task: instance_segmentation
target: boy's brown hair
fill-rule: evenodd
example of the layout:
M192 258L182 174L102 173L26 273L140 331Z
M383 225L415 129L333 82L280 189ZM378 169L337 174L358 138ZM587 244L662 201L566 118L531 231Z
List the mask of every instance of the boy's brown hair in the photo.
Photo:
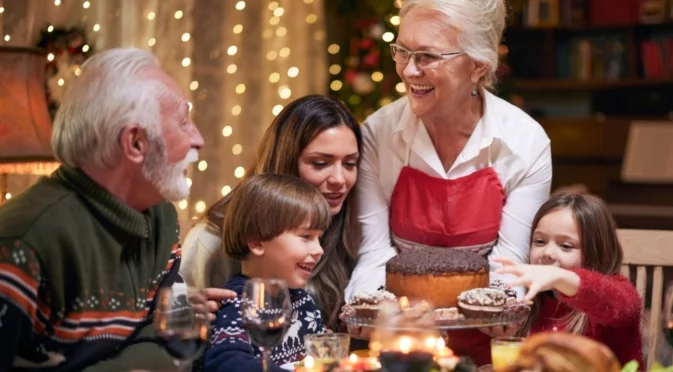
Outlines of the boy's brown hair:
M240 260L245 259L250 252L247 242L254 241L262 242L271 240L287 231L302 228L325 231L331 223L331 215L329 205L321 193L313 186L308 184L296 177L276 174L259 174L248 178L234 190L224 219L222 231L227 232L222 236L223 248L228 256Z

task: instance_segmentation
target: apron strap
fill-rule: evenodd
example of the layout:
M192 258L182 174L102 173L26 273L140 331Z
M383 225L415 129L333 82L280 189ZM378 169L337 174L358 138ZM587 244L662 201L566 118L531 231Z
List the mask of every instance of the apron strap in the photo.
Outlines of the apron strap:
M487 148L488 163L488 167L490 168L492 167L491 150L491 146L490 144Z

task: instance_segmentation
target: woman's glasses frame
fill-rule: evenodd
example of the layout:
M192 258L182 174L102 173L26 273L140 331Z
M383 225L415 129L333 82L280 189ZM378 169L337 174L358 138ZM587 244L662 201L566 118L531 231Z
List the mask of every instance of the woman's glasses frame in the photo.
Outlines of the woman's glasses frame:
M447 53L439 53L428 51L411 51L395 43L390 43L390 49L392 58L397 63L405 65L408 64L412 57L417 67L421 69L434 69L438 68L441 61L444 60L449 60L465 53L464 51L451 52Z

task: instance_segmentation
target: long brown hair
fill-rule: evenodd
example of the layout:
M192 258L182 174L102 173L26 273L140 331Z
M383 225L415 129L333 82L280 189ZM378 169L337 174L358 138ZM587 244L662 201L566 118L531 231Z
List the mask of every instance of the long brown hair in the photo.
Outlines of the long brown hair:
M299 158L302 152L316 136L328 129L344 125L352 131L357 141L359 154L362 150L362 137L359 125L342 102L330 97L319 95L309 95L291 102L279 113L265 133L255 156L242 181L252 176L265 173L298 176ZM311 282L322 310L326 315L326 324L333 329L338 328L338 316L344 303L344 293L357 259L361 236L356 214L354 193L350 191L346 198L340 212L332 218L332 222L321 238L324 255L314 270ZM222 225L231 195L230 193L210 207L204 214L205 219L218 234L222 235ZM206 265L202 261L196 265Z
M563 193L553 196L542 205L533 219L530 243L532 247L533 234L540 220L547 215L558 210L567 208L572 212L578 231L582 256L582 268L588 269L608 275L615 275L619 273L622 265L623 257L623 251L617 235L617 225L604 202L598 197L583 193ZM587 321L587 316L578 310L574 310L561 320L566 324L565 331L575 334L583 334ZM522 333L527 333L540 310L541 300L539 295L534 301L530 316L522 329Z

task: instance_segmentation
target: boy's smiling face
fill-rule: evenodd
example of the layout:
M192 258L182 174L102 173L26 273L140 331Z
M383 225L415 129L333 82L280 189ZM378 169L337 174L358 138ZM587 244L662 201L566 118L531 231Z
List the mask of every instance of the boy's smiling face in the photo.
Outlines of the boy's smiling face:
M291 289L304 288L307 284L314 268L323 254L323 250L320 244L319 239L323 232L319 230L311 230L304 228L293 230L288 230L270 241L249 243L251 253L248 259L252 265L257 266L257 272L263 272L265 277L285 280Z

